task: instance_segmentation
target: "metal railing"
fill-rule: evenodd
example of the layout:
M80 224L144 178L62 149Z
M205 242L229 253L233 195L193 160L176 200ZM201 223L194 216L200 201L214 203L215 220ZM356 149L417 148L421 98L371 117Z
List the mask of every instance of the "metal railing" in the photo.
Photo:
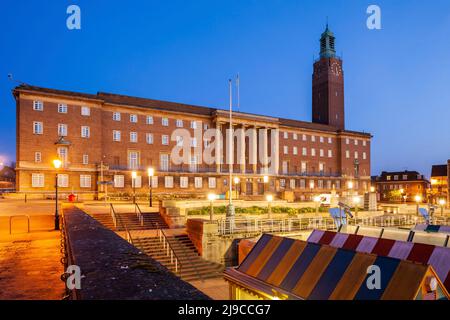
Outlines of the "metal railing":
M112 218L114 225L115 228L117 228L117 218L115 210L112 203L110 203L110 214Z
M131 244L133 244L133 240L131 234L126 225L117 215L117 214L112 203L110 203L110 213L115 227L117 230L117 228L120 223L120 226L123 230L125 232L126 240Z
M333 230L337 230L338 225L335 219L328 217L318 217L316 218L282 218L278 219L258 218L240 218L234 219L234 222L224 219L217 220L219 234L223 235L239 233L250 233L254 234L269 233L286 233L311 230L316 229ZM394 216L364 217L360 218L354 217L353 218L347 217L347 224L352 225L386 227L410 227L425 220L420 217L412 215L396 215Z
M165 233L162 229L158 229L157 231L157 235L159 239L159 240L162 244L167 256L169 257L170 255L170 260L172 264L175 264L175 273L181 274L182 265L179 258L178 257L172 247Z
M141 226L145 225L144 224L144 216L139 205L137 203L133 204L135 205L135 213L138 219Z
M63 281L65 285L65 296L61 299L66 300L76 300L80 299L78 289L69 289L66 283L68 278L71 274L66 271L69 266L76 265L71 249L69 236L66 227L64 210L61 210L60 229L61 230L60 237L60 251L62 256L60 261L64 268L64 272L61 276L61 281Z

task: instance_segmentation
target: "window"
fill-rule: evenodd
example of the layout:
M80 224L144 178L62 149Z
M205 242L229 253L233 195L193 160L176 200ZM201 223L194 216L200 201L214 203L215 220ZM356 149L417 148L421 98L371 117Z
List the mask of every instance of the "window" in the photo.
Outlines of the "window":
M284 154L288 154L288 146L284 146L283 149Z
M192 172L197 172L198 170L199 156L197 155L191 155L189 165L189 170Z
M62 162L62 166L65 167L67 165L68 155L68 148L66 147L61 147L57 148L57 153L58 157L61 161Z
M328 157L331 158L332 158L332 150L328 150Z
M82 126L81 129L81 137L84 138L89 138L90 136L90 127L88 126Z
M121 113L119 112L113 112L113 120L116 121L121 121Z
M166 176L165 179L165 188L173 188L173 176Z
M363 152L362 156L363 154L363 160L366 160L367 157L366 152Z
M139 167L139 153L136 151L130 151L128 155L128 167L131 169L138 169Z
M66 114L68 109L66 104L58 104L58 113L62 113Z
M399 177L397 176L399 175L394 175L394 180L397 181Z
M191 121L191 129L197 129L197 121Z
M162 126L169 126L169 119L164 117L163 119L162 117Z
M91 175L80 175L80 187L83 188L90 188L91 186Z
M298 140L298 137L297 133L293 133L293 138L294 140Z
M87 154L83 154L82 161L83 164L85 165L89 164L89 155Z
M358 151L355 151L354 154L354 158L357 159L358 159L359 156Z
M307 172L307 163L305 162L301 162L301 172L302 174L306 174Z
M121 140L121 131L117 130L113 130L113 141L115 141L120 142Z
M307 141L307 137L304 133L302 136L302 140L305 141Z
M311 141L314 142L316 141L315 137L316 138L313 134L313 136L311 136Z
M288 139L288 132L283 132L284 138L284 139Z
M391 179L391 176L387 176L386 179L388 181L392 180Z
M320 136L320 143L324 143L324 137Z
M160 170L163 171L168 171L169 169L169 155L167 154L161 154L160 157Z
M44 187L44 174L40 173L33 173L32 176L32 187L36 188L40 187Z
M43 123L41 122L33 122L33 133L36 134L43 134Z
M332 188L332 181L331 180L327 180L327 189L331 190Z
M340 189L341 185L341 183L338 179L335 183L336 189Z
M162 145L168 145L169 143L169 136L167 135L162 135Z
M328 137L328 143L331 144L332 144L332 138L330 137Z
M33 110L38 111L43 111L44 106L42 101L35 100L34 102L33 100Z
M287 161L283 161L282 164L282 173L284 174L288 174L288 163Z
M367 143L366 140L363 140L362 143L363 146L366 146Z
M157 188L158 186L158 178L157 176L153 176L152 179L152 183L151 181L152 187Z
M137 132L130 132L130 142L137 143L138 141L138 136Z
M35 163L41 163L42 161L42 159L41 152L35 152L35 158L34 156L35 160Z
M209 129L209 125L208 124L204 124L204 129L205 131Z
M289 184L290 182L290 189L295 189L296 187L296 183L295 179L290 179Z
M200 177L195 177L194 181L195 187L196 188L202 188L202 178Z
M114 175L114 187L117 188L123 188L124 186L124 175Z
M193 137L191 140L191 147L197 147L197 138Z
M180 177L180 188L188 188L188 177Z
M183 120L179 119L178 119L176 121L176 127L180 127L179 128L183 127Z
M297 147L293 147L293 154L296 155L298 154L298 148Z
M324 184L323 186L323 180L318 180L318 187L319 189L323 189Z
M358 146L358 140L356 139L354 139L354 145L357 146Z
M153 124L154 123L153 120L153 116L146 116L146 124L149 125Z
M349 150L346 150L346 154L345 152L346 156L346 158L349 159L350 158L350 154Z
M153 134L149 133L146 133L146 143L149 144L153 144Z
M311 148L311 156L316 156L315 148Z
M301 189L305 189L306 185L306 183L305 179L301 179L300 182L300 187Z
M211 189L215 189L216 187L216 178L214 177L209 177L208 180L208 187Z
M345 139L347 146L350 142L349 138L346 138L346 141Z
M285 188L286 184L286 180L284 179L280 179L280 187Z
M324 150L322 149L320 149L319 152L320 157L324 157Z
M403 180L408 180L408 176L407 175L403 175Z
M86 106L82 106L81 109L81 115L84 116L90 116L90 107Z
M59 174L58 173L57 178L58 187L68 187L68 175L66 174Z
M65 124L58 124L58 136L63 137L67 136L67 125Z
M130 122L133 123L137 123L138 121L138 116L135 114L130 114Z
M302 154L303 156L307 156L307 149L308 148L304 147L302 149Z

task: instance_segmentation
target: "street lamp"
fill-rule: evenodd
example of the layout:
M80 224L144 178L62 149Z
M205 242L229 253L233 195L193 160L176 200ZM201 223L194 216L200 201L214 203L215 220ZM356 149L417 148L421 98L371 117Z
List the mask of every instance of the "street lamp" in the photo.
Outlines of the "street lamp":
M373 193L375 192L375 187L373 186L370 187L370 192Z
M272 202L274 198L272 197L274 196L270 194L266 196L266 199L268 203L268 213L269 219L272 219L272 213L271 202Z
M135 181L137 177L137 173L136 171L132 171L131 176L132 174L132 181L133 197L133 204L137 203L136 202L136 185Z
M444 211L444 206L446 205L446 201L445 199L441 199L439 200L439 204L441 207L441 216L445 215L444 214L443 209Z
M238 199L239 198L238 185L240 182L240 178L238 177L234 177L233 181L235 185L236 199Z
M319 196L315 196L313 199L315 203L316 207L316 215L318 215L319 207L321 201L321 197Z
M150 209L152 206L152 179L154 175L154 168L150 167L147 170L149 182L149 203Z
M416 205L416 214L419 215L419 204L422 200L422 197L420 195L416 195L415 197Z
M402 188L399 190L400 194L400 200L402 201L404 198L404 189Z
M213 221L214 208L213 207L213 201L217 199L217 198L216 194L212 193L211 193L209 194L208 195L208 199L210 202L210 221Z
M57 172L56 170L55 179L55 213L54 222L55 230L60 230L59 216L58 205L58 170ZM58 159L54 159L53 162L54 168L57 170L60 168L61 168L62 162L62 161Z

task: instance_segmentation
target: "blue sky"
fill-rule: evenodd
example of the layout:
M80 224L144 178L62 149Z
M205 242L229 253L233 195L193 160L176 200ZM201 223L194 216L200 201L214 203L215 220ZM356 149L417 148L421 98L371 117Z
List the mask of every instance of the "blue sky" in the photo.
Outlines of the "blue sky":
M384 170L415 169L429 176L432 164L445 163L450 156L450 1L444 0L422 1L406 0L384 1L344 0L322 1L259 0L197 1L118 1L58 0L23 1L1 0L0 5L0 121L0 157L13 161L15 154L15 104L11 94L14 83L7 80L7 74L12 73L16 79L33 85L93 93L104 91L216 107L227 107L227 79L239 72L241 77L241 111L311 121L311 78L313 58L318 56L320 36L328 15L330 27L337 37L337 51L344 59L346 118L346 129L370 132L374 135L372 149L372 175ZM371 4L378 4L382 11L382 30L369 30L366 26L366 9ZM72 3L81 7L81 30L67 30L66 25L66 9Z

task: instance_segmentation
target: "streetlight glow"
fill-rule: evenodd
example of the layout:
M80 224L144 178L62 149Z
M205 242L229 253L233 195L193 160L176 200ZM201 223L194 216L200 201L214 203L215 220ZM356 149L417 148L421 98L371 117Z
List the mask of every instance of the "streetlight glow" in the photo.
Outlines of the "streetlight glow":
M264 183L268 183L269 179L270 178L266 175L263 176L263 181Z
M239 177L234 177L234 179L233 180L235 184L238 184L240 181Z
M55 169L59 169L61 167L62 163L62 161L58 159L54 159L56 160L53 160L53 164L55 168Z
M137 177L137 172L136 171L132 171L132 173L131 174L133 179L136 179Z
M352 181L348 181L348 185L347 183L348 187L348 189L353 189L353 182Z
M370 187L370 192L373 192L371 193L375 192L375 187L371 186L373 187Z
M416 195L415 197L415 201L418 203L422 201L422 197L420 195Z
M318 203L319 202L321 201L321 197L319 196L315 196L313 199L313 201Z
M208 199L209 201L213 201L217 199L217 198L216 194L212 193L209 193L208 195Z
M274 198L273 195L270 194L266 196L266 200L269 202L272 202Z
M148 175L149 177L153 177L154 175L154 169L153 167L149 167L147 170Z
M444 206L446 204L446 200L444 199L440 199L439 201L439 205Z
M353 198L353 202L356 204L359 204L361 199L359 198L361 197L356 196Z

